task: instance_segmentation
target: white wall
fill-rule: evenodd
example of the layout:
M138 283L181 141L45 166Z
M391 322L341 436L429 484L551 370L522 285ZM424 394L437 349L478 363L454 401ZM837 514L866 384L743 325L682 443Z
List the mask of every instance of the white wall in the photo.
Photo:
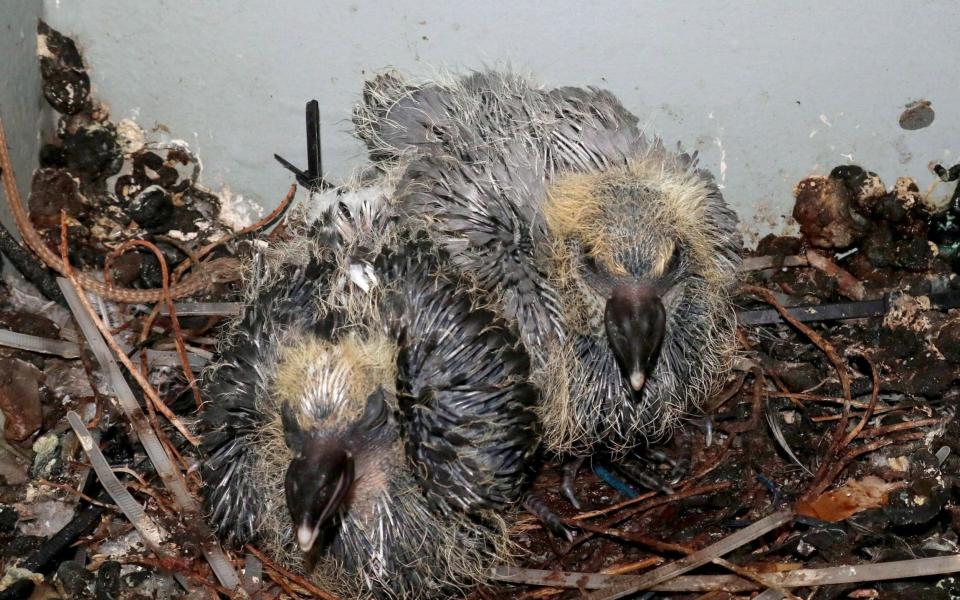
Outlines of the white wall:
M0 114L3 118L19 187L24 196L28 192L32 171L36 167L39 144L39 130L42 104L38 62L36 58L36 34L37 20L43 8L43 0L0 0L0 85ZM17 235L15 226L4 202L0 203L0 218L10 231ZM0 189L0 199L4 195Z
M407 0L320 2L313 0L234 0L123 2L104 0L45 0L46 17L53 26L76 36L92 66L96 93L111 105L116 119L133 116L146 128L160 123L195 147L205 162L205 184L215 188L223 183L272 207L292 178L272 160L273 151L304 163L303 103L315 96L322 104L325 170L338 177L364 159L363 148L350 137L350 110L370 72L390 65L424 76L441 67L475 67L507 60L548 84L596 85L609 88L655 132L702 150L706 164L724 181L726 194L750 226L768 231L792 205L791 185L802 176L852 160L879 172L891 185L896 175L911 174L924 185L931 181L928 161L956 161L960 146L960 4L953 0L890 2L815 0L797 2L696 0L688 2L552 1L422 2ZM920 97L932 101L937 118L930 128L902 131L897 119L905 104Z

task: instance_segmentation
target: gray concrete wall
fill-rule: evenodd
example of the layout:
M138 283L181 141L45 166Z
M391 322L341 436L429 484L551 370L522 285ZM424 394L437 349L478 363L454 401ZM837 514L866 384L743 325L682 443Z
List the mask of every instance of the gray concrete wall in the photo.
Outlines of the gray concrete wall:
M350 107L358 98L363 80L376 70L390 65L424 76L441 67L466 68L508 62L550 84L591 84L611 89L645 122L648 131L699 149L748 225L765 231L778 228L792 205L791 185L802 177L851 160L879 172L891 184L898 175L913 175L923 186L931 182L929 161L957 161L960 150L960 38L957 34L960 6L955 0L896 2L813 0L794 2L697 0L692 2L518 1L443 3L396 0L321 2L314 0L236 0L121 2L106 0L45 0L46 16L53 26L77 37L91 66L97 94L111 105L115 118L136 117L145 128L162 125L197 149L205 162L205 184L216 189L222 182L268 206L274 206L292 178L272 161L273 151L304 162L302 110L306 99L319 98L323 115L325 167L339 177L365 158L362 148L350 135ZM897 120L906 103L920 98L931 100L937 116L930 128L903 131Z
M39 70L36 54L36 28L43 6L43 0L2 0L0 7L0 82L0 114L4 121L19 189L24 196L28 191L32 172L36 167L40 139L39 135L43 101L41 96ZM17 231L4 201L0 206L0 218L11 231ZM4 194L0 189L0 198Z

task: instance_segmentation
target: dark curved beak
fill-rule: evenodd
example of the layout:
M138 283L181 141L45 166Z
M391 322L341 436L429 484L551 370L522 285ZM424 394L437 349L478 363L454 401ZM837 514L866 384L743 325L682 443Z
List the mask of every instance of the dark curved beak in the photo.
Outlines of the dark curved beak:
M286 472L285 487L286 498L297 540L302 551L309 552L323 528L334 516L344 501L354 482L354 462L352 454L336 440L310 439L304 445L302 452L292 460Z
M621 370L634 392L641 392L656 362L661 345L665 335L666 321L666 312L662 299L651 286L630 283L616 286L606 304L604 320L608 340Z

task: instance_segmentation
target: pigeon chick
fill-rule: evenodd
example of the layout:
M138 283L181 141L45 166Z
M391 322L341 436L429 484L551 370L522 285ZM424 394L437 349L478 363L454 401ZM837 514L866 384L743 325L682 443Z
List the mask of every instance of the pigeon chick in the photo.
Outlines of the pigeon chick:
M364 105L354 111L358 133L384 165L402 165L404 172L395 200L401 213L450 256L450 263L518 330L533 359L533 380L541 386L546 445L557 453L583 457L599 453L620 457L649 440L666 434L713 391L729 365L736 343L730 293L736 279L741 245L736 214L728 207L710 174L697 166L696 156L667 150L659 140L642 137L635 119L609 91L574 88L542 89L511 73L481 72L452 81L412 84L393 74L368 82Z
M387 244L369 261L347 257L383 220L363 213L371 206L337 201L318 225L303 226L290 242L261 254L253 265L247 308L222 341L219 364L204 375L207 400L204 475L207 505L220 533L235 542L258 541L281 563L308 572L324 586L347 597L404 598L444 598L479 580L492 560L504 560L508 552L502 513L521 497L539 441L535 388L529 383L529 360L517 341L490 311L475 308L453 278L445 277L433 251L423 243ZM358 264L365 284L357 284Z

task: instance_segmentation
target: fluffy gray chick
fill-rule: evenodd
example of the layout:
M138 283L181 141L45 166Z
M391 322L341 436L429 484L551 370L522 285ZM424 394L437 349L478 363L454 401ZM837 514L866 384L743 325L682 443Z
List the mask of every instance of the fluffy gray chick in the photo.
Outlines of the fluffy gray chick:
M454 281L443 275L432 250L423 244L384 245L369 262L349 258L351 252L371 252L355 243L381 224L380 218L337 201L318 226L301 228L290 242L259 256L253 267L246 310L222 342L219 364L205 374L206 422L204 475L207 505L220 532L237 543L256 539L284 564L307 571L329 588L347 597L408 598L444 598L479 579L491 561L505 558L505 528L500 513L520 497L539 439L535 388L528 383L529 360L517 341L490 311L476 309Z
M364 104L355 111L356 130L382 164L406 170L395 200L399 209L449 256L452 264L516 327L534 359L534 378L545 392L541 410L547 446L558 452L584 456L599 451L621 454L646 441L666 433L713 391L728 367L735 346L733 313L729 296L736 277L741 245L735 213L727 206L711 175L697 166L696 156L667 150L659 140L647 140L637 129L637 121L609 91L575 88L544 89L514 74L482 72L442 82L409 83L396 74L382 75L367 84Z

